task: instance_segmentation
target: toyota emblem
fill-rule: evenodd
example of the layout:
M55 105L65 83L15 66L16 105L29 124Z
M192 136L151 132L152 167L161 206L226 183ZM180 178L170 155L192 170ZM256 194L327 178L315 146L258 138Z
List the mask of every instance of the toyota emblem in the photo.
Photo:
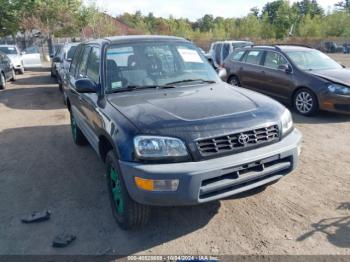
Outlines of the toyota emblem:
M240 134L240 136L238 138L238 142L242 145L246 145L249 141L249 136L246 134Z

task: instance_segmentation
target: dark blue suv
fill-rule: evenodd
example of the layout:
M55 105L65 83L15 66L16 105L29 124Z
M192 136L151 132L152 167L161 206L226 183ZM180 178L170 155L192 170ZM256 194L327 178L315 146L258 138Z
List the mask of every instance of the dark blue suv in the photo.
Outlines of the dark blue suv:
M263 187L275 182L293 170L297 165L300 151L301 133L294 128L290 112L278 102L254 92L230 86L222 81L196 46L183 38L154 36L127 36L102 39L80 44L77 48L66 79L65 89L67 106L70 112L73 140L78 145L85 145L88 141L106 164L106 176L111 199L113 214L121 227L127 229L147 223L150 212L150 206L191 205L216 200L258 187Z

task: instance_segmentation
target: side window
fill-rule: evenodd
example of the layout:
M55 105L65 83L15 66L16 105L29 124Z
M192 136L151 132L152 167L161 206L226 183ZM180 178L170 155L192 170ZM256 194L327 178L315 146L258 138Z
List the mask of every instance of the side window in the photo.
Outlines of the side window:
M236 61L240 61L245 52L246 51L241 50L243 51L237 51L233 52L232 59L232 60Z
M75 75L77 66L79 59L82 47L80 46L79 46L76 51L73 58L69 71L71 75Z
M223 45L222 56L222 61L224 61L227 57L229 55L230 49L230 44L225 44Z
M277 68L281 65L289 64L288 63L285 58L281 55L275 52L268 51L266 54L264 65L265 66L272 69L279 69Z
M90 79L96 83L99 83L99 76L100 58L100 49L97 47L93 47L90 53L87 66L87 75Z
M77 78L81 78L86 76L87 68L87 64L89 56L91 49L91 47L89 46L85 46L81 56L80 63L79 67L78 72L76 75Z
M260 63L263 52L264 51L253 50L248 52L245 58L245 62L249 64L259 65Z

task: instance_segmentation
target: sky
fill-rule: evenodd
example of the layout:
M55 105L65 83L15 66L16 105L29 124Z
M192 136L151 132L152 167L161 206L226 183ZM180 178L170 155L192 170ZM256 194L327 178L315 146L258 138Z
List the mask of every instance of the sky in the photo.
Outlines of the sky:
M98 7L103 11L105 11L109 14L115 16L126 12L133 13L139 10L144 14L151 12L158 17L168 17L172 15L176 18L187 18L193 21L201 17L205 14L211 14L215 16L232 17L241 17L247 15L252 7L259 7L260 10L266 3L272 1L260 0L95 0ZM318 0L318 2L326 11L332 9L335 3L339 2L341 0ZM290 0L290 2L297 2L297 0ZM85 0L85 2L89 2L91 0Z

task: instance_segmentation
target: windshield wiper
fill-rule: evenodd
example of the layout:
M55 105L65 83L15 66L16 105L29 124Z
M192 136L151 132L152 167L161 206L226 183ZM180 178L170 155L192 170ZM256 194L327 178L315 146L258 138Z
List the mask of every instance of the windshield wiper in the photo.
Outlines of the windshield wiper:
M125 92L137 90L147 89L151 88L155 89L159 88L160 89L175 88L175 86L169 85L147 85L143 86L137 85L128 85L128 86L118 89L113 90L110 92L114 93L121 92Z
M208 83L212 84L217 82L212 80L198 79L183 79L185 80L181 80L168 83L165 85L170 85L182 83L193 82L197 82Z

